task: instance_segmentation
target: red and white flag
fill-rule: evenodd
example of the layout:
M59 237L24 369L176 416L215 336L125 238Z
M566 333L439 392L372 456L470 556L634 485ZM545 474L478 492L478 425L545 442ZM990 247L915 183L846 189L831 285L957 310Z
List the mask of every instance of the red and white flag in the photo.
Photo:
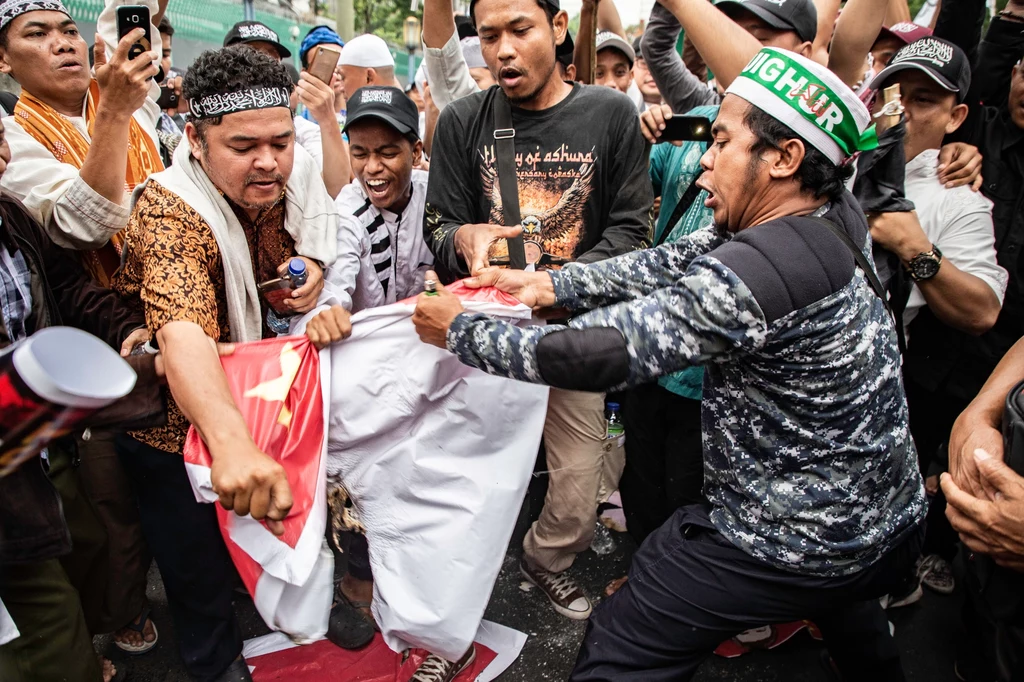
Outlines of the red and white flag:
M221 359L232 395L259 449L284 466L294 501L280 538L250 517L241 517L217 505L218 518L227 548L258 610L269 627L285 632L298 641L313 641L326 633L332 596L333 556L323 545L327 517L325 455L326 401L318 353L306 337L285 337L238 345L234 353ZM205 444L193 426L189 432L184 451L187 470L199 502L217 502L210 480L211 459Z

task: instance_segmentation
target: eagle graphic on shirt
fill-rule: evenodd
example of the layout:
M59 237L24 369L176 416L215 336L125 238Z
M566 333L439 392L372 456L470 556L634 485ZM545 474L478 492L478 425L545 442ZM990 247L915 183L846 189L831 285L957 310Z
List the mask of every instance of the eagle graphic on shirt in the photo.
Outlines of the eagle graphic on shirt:
M559 258L573 259L582 234L586 204L592 192L595 166L593 162L584 162L578 168L571 171L548 172L544 178L524 178L528 173L518 172L518 185L521 219L525 240L539 241L544 252ZM484 196L491 202L490 224L504 225L503 209L496 163L486 159L481 165L481 173Z

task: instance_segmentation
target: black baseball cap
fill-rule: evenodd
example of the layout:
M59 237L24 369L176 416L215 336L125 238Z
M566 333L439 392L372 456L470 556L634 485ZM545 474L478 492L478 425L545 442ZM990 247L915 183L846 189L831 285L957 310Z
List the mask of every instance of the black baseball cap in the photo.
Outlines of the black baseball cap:
M804 41L814 41L817 33L817 9L811 0L721 0L715 4L720 10L731 17L731 12L737 9L743 9L753 14L775 29L793 31Z
M403 135L413 133L419 136L419 112L416 104L400 89L395 87L365 86L355 91L347 101L347 113L346 124L343 132L347 132L353 124L363 119L372 118L380 119L390 125Z
M292 53L281 42L277 33L263 23L255 21L242 21L235 24L229 31L224 39L223 46L227 47L232 45L259 42L265 42L273 45L282 59L290 57Z
M565 38L562 44L556 46L556 60L562 64L566 68L573 64L574 58L574 42L570 31L567 30Z
M911 69L923 72L944 89L957 95L957 102L963 102L970 88L971 80L971 72L969 60L962 49L950 42L932 36L928 36L917 40L901 48L892 59L887 67L878 74L871 83L871 89L880 89L891 76L898 72Z
M468 16L458 15L454 19L459 40L469 37L477 36L478 34L472 19Z

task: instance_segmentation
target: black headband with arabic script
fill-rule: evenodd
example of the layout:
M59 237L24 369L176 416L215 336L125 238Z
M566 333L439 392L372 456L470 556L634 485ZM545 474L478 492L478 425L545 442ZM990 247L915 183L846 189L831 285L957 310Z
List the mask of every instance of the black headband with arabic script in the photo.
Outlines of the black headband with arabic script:
M290 93L286 88L262 87L226 93L219 93L190 99L188 103L191 120L199 120L213 118L244 111L280 107L290 108Z

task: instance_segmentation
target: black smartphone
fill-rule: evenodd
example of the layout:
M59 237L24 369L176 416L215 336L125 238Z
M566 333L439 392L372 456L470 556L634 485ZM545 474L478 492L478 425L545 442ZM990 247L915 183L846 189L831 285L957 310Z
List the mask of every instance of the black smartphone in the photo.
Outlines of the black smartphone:
M665 122L666 126L658 140L663 141L690 141L709 142L713 141L712 124L708 117L675 115Z
M146 52L152 50L152 38L150 30L150 11L148 7L139 5L125 5L117 8L116 15L118 34L119 40L135 29L141 28L145 30L145 34L129 48L128 58L133 59Z
M177 108L179 97L175 92L174 88L167 86L161 86L160 91L160 96L157 102L158 106L162 110Z
M288 314L293 313L283 303L290 298L295 287L291 281L285 278L278 277L264 282L257 283L257 288L260 294L262 294L268 303L277 313Z

